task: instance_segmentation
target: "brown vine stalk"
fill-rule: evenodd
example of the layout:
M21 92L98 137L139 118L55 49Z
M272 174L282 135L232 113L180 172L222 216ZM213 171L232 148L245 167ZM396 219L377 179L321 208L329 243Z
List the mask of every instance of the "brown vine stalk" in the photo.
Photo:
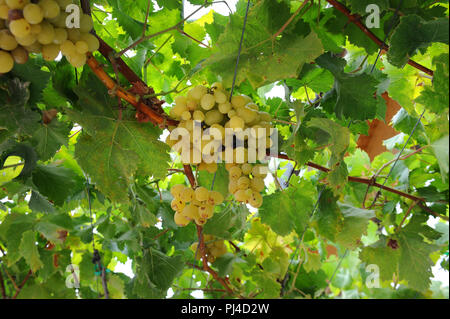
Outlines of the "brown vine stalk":
M344 5L338 1L334 0L325 0L330 4L349 18L349 20L353 23L371 39L375 43L385 51L389 51L389 46L387 45L363 24L360 19L358 15L352 14L350 10ZM407 63L417 69L433 77L434 72L426 67L410 59L409 59Z

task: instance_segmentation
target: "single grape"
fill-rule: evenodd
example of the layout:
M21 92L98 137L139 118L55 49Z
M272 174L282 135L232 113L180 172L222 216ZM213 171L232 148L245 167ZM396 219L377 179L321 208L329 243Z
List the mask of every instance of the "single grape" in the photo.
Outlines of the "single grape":
M231 102L232 106L235 108L237 108L244 107L247 101L245 97L242 95L236 95L232 97Z
M5 73L7 73L12 70L12 69L14 65L14 60L10 53L6 52L7 51L0 50L0 74Z
M24 18L16 20L10 21L9 28L12 34L17 37L24 37L30 34L31 30L31 26L30 25Z
M235 193L234 194L236 200L240 202L245 202L250 199L249 198L249 197L245 190L240 189Z
M89 48L87 43L83 41L77 41L75 44L77 52L81 54L86 54L88 52Z
M26 20L31 24L37 24L41 23L44 17L44 15L43 11L39 5L32 3L30 3L25 6L23 10L23 15Z
M215 103L215 99L214 95L208 94L206 94L201 97L201 101L200 103L201 107L205 110L210 110L214 107Z
M37 37L38 42L44 45L52 43L55 37L55 33L54 28L51 24L47 22L43 22L42 24L41 22L41 29L42 27L41 33L38 34Z
M193 189L191 188L185 188L181 193L181 199L185 202L191 202L194 198L195 194Z
M245 125L245 121L240 117L239 116L235 116L230 119L230 127L236 130L239 129L244 129Z
M198 206L191 204L187 205L185 207L182 211L183 216L184 216L190 220L194 220L198 218L199 218L199 210Z
M195 191L195 198L200 201L206 201L208 199L209 195L209 190L204 187L198 187Z
M23 9L29 2L29 0L5 0L5 2L10 9Z
M81 39L81 31L80 33L79 29L71 28L73 29L67 29L68 35L68 39L75 43Z
M16 37L17 43L23 46L30 46L37 42L37 37L35 34L31 34L31 33L26 36L22 38L18 37Z
M191 113L188 111L184 111L181 115L181 119L185 121L190 120L191 118Z
M82 33L80 39L88 44L88 51L90 52L94 52L98 50L100 46L100 44L98 38L93 35L89 33Z
M84 33L90 32L93 28L93 22L92 17L86 14L83 14L80 18L80 31Z
M194 111L193 115L193 119L196 121L203 122L205 119L205 115L202 111L198 110L196 111Z
M42 50L42 46L39 42L35 41L35 42L28 46L24 46L25 49L30 53L35 53L37 54L41 52Z
M43 12L44 17L48 19L52 19L57 17L60 13L60 8L57 2L53 0L42 0L38 3L41 8Z
M18 45L17 41L13 35L7 30L1 30L0 33L0 49L7 51L11 51L15 49Z
M254 191L250 197L248 201L251 206L255 208L260 208L263 202L263 199L260 193Z
M209 194L208 200L208 204L213 205L219 205L223 203L224 199L223 195L220 192L216 191L211 191Z
M200 101L204 94L205 95L207 93L207 89L205 86L201 85L198 85L192 89L188 92L188 98L190 98Z
M247 163L243 163L245 164L241 165L241 169L243 174L245 175L249 175L251 172L253 167L252 164Z
M260 177L265 178L267 174L267 167L260 165L255 165L252 170L252 175L255 177Z
M242 190L242 189L245 190L249 188L250 184L250 179L248 177L244 176L243 176L239 178L237 182L238 188Z
M198 211L201 218L203 218L208 219L212 217L214 213L214 206L205 203L200 206L199 205Z
M232 108L231 103L227 102L225 102L218 105L218 110L223 114L227 114Z
M76 68L79 68L84 66L86 62L87 58L85 54L80 54L77 52L74 53L74 54L68 57L68 59L72 66Z
M212 84L211 87L212 89L217 90L221 90L221 91L223 90L223 86L221 82L216 82Z
M39 34L42 30L42 28L40 24L31 24L31 29L30 33L34 35L35 35Z
M255 178L251 179L250 186L252 189L258 192L261 192L265 187L264 179L259 177L253 177Z
M66 30L61 28L56 28L54 29L55 33L55 36L53 42L53 43L61 45L63 43L67 40L68 35Z
M239 179L241 177L242 173L242 171L240 167L238 166L233 166L229 171L229 175L230 179L235 180Z
M184 201L178 198L174 198L171 202L171 208L175 211L181 211L185 208L186 204Z
M215 90L214 92L215 102L219 104L221 104L227 102L227 98L224 92L223 92L219 90Z
M222 122L223 118L223 114L221 113L217 110L210 110L212 111L208 111L205 116L205 123L209 126Z
M190 222L190 220L182 214L178 212L177 211L174 215L174 221L178 226L183 227L187 226Z
M49 45L44 45L42 48L42 55L45 61L54 61L59 54L60 52L60 45L56 44L47 44Z
M66 56L70 56L76 53L76 48L73 42L69 40L67 40L63 42L60 47L62 53Z
M15 62L16 63L20 64L24 64L28 61L29 55L27 51L27 50L20 46L19 46L11 52L11 54Z
M170 192L174 198L181 198L181 194L185 189L186 187L184 185L178 184L176 185L175 185L171 188Z

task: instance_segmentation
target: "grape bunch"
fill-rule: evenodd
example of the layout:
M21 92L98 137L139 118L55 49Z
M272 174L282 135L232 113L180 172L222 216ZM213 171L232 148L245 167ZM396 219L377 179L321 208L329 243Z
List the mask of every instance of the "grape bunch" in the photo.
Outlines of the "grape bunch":
M13 68L14 63L23 64L27 62L30 53L41 53L44 60L53 61L62 53L73 67L81 67L86 63L87 53L96 51L99 47L99 41L95 36L89 33L93 27L92 17L83 13L80 17L80 28L68 28L66 23L69 13L65 12L67 6L74 2L70 0L0 0L0 74L9 72Z
M261 193L264 190L265 186L264 180L267 175L267 166L259 164L243 163L245 164L227 164L226 166L229 176L229 184L228 186L229 192L233 194L236 200L250 205L255 208L261 207L263 200Z
M215 259L220 257L227 253L227 247L224 242L224 241L218 239L212 235L206 235L204 236L205 244L205 249L206 257L207 261L211 263L215 261ZM191 249L195 252L197 251L198 247L198 243L196 242L191 245ZM196 259L200 261L201 257L199 253L197 253Z
M225 90L220 82L216 82L209 88L202 85L198 85L188 91L187 96L179 96L175 98L175 104L170 110L170 116L175 119L180 121L177 127L181 127L191 133L189 143L186 147L190 152L190 156L183 157L183 163L198 164L197 170L205 170L212 174L217 171L217 162L225 157L223 153L226 137L226 129L231 128L235 131L243 131L248 128L254 128L257 135L257 128L265 128L266 134L259 136L255 136L257 139L264 138L268 147L272 146L272 141L270 138L271 130L270 132L272 118L270 114L260 111L258 105L254 103L248 96L242 95L233 96L230 101L230 94ZM221 133L222 140L206 140L199 139L192 134L196 125L199 125L204 130L204 134L214 134L211 129L214 129ZM183 139L180 136L178 140L172 140L170 134L166 140L167 144L172 147ZM196 152L201 155L199 159L193 158ZM239 141L243 148L246 141ZM183 155L182 150L176 149L182 157ZM168 127L171 133L176 127ZM208 157L211 159L204 162L204 157ZM249 136L244 136L245 140Z
M203 187L197 187L195 190L180 184L177 184L171 188L171 193L174 197L171 203L171 207L175 211L174 220L177 225L183 227L188 225L192 221L201 226L205 224L207 220L211 218L214 214L214 209L215 205L220 205L224 199L222 194L216 191L210 191Z

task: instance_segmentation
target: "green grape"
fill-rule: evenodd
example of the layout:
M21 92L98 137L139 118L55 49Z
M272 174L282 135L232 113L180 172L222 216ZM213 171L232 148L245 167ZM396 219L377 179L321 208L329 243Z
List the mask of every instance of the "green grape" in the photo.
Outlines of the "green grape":
M229 171L229 175L230 179L235 180L239 179L241 177L242 173L242 171L240 167L238 166L233 166Z
M72 55L67 57L71 65L76 68L79 68L84 66L86 62L87 58L85 54L80 54L77 52L76 52Z
M5 2L11 10L12 9L23 9L29 2L29 0L5 0Z
M210 128L209 129L210 134L214 137L217 139L219 138L214 136L221 134L219 135L222 137L222 141L225 136L225 129L222 125L215 123L217 124L212 124Z
M195 191L195 198L199 201L206 201L208 199L209 195L209 190L204 187L198 187Z
M201 85L198 85L192 89L188 92L188 97L189 99L193 99L199 101L200 101L204 94L205 95L207 92L207 88Z
M212 111L208 111L205 116L205 123L209 126L222 122L223 118L224 118L222 113L221 113L217 110L210 110Z
M12 69L14 65L14 60L10 53L0 50L0 74L5 73L7 73L12 70Z
M184 185L178 184L176 185L175 185L171 188L170 192L174 198L181 198L181 194L185 189L186 187Z
M186 205L184 209L182 211L183 216L184 216L190 220L194 220L198 218L199 218L199 213L198 206L191 204L187 205Z
M71 0L56 0L61 9L65 10L68 5L73 4L73 1Z
M39 34L42 30L42 28L40 24L31 24L31 29L30 33L34 35L35 35Z
M246 191L241 189L234 193L234 195L236 200L240 202L245 202L250 199Z
M88 44L88 51L90 52L94 52L98 50L100 46L99 40L93 35L89 33L82 33L80 39Z
M60 45L56 44L47 44L49 45L44 45L42 48L42 55L45 61L54 61L59 54L60 52Z
M222 103L218 105L218 109L222 114L226 114L231 111L232 108L231 103L227 102L223 102L225 103Z
M202 226L206 224L207 220L206 218L199 217L195 219L195 223L200 226Z
M259 112L259 114L261 121L270 122L272 121L272 117L269 113L265 112Z
M188 100L186 104L187 108L189 111L193 111L197 109L198 107L198 102L195 100Z
M12 51L11 50L11 54L15 62L16 63L20 64L24 64L28 61L29 55L27 51L27 50L20 46L18 47Z
M245 125L245 121L240 117L239 116L235 116L230 119L230 127L234 129L244 129Z
M223 203L224 199L223 195L219 192L215 191L211 191L209 194L208 200L208 204L213 205L219 205Z
M186 187L181 194L181 199L185 202L191 202L194 198L195 194L193 189L191 188Z
M60 8L57 2L53 0L41 0L39 3L39 5L43 11L44 17L48 19L52 19L57 17L60 13Z
M245 123L250 123L254 121L257 117L257 112L249 108L245 107L241 108L238 108L237 111L238 116L242 118L243 119Z
M181 117L182 114L186 111L188 111L185 104L177 104L171 108L171 114L172 116L177 118Z
M252 164L246 163L244 163L241 167L242 173L245 175L249 175L251 172L253 167Z
M236 116L237 114L238 113L234 110L230 110L227 114L230 119Z
M215 90L214 92L215 102L219 104L221 104L227 102L227 98L224 92L223 92L219 90Z
M221 90L221 91L223 90L223 86L221 82L216 82L212 84L211 88L215 90Z
M0 49L7 51L11 51L15 49L18 45L17 41L13 35L7 30L1 30L0 33Z
M90 32L93 28L93 22L92 17L86 14L83 14L80 18L80 31L85 33Z
M253 177L255 178L251 179L250 186L252 189L258 192L262 192L265 187L264 179L259 177Z
M242 95L236 95L232 97L231 102L232 106L235 108L239 108L244 107L247 101L245 97Z
M58 16L52 19L46 19L50 22L56 27L61 28L67 28L66 21L69 14L65 12L61 12Z
M37 24L41 23L44 17L44 15L42 10L40 6L36 4L30 3L25 6L23 10L23 15L26 20L31 24Z
M203 218L208 219L212 217L214 213L214 206L205 203L200 206L199 205L198 211L201 218Z
M178 212L177 211L174 215L174 220L175 224L181 227L183 227L187 226L190 222L190 220L182 214Z
M10 9L9 8L6 4L2 4L4 5L0 5L0 19L7 20L8 20L9 12Z
M9 28L12 34L17 37L24 37L30 34L31 30L31 26L30 25L26 20L22 18L23 19L19 19L11 21L10 20Z
M31 34L30 32L30 34L22 38L18 37L16 37L16 41L19 42L17 43L23 46L30 46L37 42L37 37L35 34Z
M242 190L242 189L245 190L249 188L250 184L250 179L248 177L244 176L243 176L239 178L237 182L238 188Z
M53 27L50 23L46 22L42 22L44 23L41 23L41 29L42 27L41 33L38 34L37 37L38 42L44 45L52 43L55 37L55 32Z
M184 209L186 205L184 201L178 198L174 198L171 202L171 208L175 211L182 211Z
M201 97L201 101L200 103L201 107L205 110L210 110L214 107L215 103L215 99L214 95L208 94L206 94Z
M193 119L196 121L203 122L205 119L205 115L202 111L198 110L196 111L194 111L193 115Z
M77 52L81 54L86 54L88 52L89 48L87 43L83 41L77 41L75 44Z
M80 33L79 29L71 28L73 29L67 29L68 35L68 39L75 43L81 39L81 31Z
M53 42L53 43L61 45L63 43L67 40L68 35L66 30L61 28L56 28L54 29L55 33L55 36Z
M253 191L252 196L250 196L248 201L251 206L255 208L257 208L261 207L262 203L263 203L263 199L261 195L257 192L254 192Z
M181 119L185 121L190 120L191 118L191 113L188 111L184 111L181 115Z
M259 165L257 165L253 167L252 171L252 175L255 177L266 177L267 173L267 168L265 166Z
M67 40L63 42L60 47L62 54L66 56L70 56L76 53L76 48L73 42L69 40Z

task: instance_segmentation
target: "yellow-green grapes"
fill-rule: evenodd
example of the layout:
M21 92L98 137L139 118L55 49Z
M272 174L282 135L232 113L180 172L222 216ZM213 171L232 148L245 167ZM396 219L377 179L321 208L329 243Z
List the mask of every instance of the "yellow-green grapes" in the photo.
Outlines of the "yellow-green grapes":
M205 249L205 254L208 262L212 263L213 262L218 258L222 256L227 253L228 250L226 244L225 246L224 240L221 240L217 238L212 235L204 235ZM192 243L191 248L194 253L197 252L196 257L197 261L201 258L201 254L197 251L198 247L198 243Z
M87 53L96 51L99 47L99 41L95 36L89 33L93 27L92 18L88 15L82 14L80 18L80 29L68 28L66 22L68 15L65 10L68 5L73 4L72 0L41 0L37 1L23 0L0 0L0 73L7 73L14 67L14 63L23 64L27 62L30 53L39 54L47 61L54 61L62 53L74 67L81 67L86 63Z
M177 225L183 227L188 225L192 220L198 225L204 225L214 214L214 207L221 204L224 199L222 194L216 191L210 191L203 187L198 187L194 190L181 184L177 184L171 188L171 193L173 197L171 204L172 209L175 211L174 220Z
M265 186L264 180L267 175L268 170L266 165L245 163L243 164L227 164L226 168L229 174L229 192L233 194L236 200L250 205L255 208L259 208L263 204L263 199L260 193L264 190Z

